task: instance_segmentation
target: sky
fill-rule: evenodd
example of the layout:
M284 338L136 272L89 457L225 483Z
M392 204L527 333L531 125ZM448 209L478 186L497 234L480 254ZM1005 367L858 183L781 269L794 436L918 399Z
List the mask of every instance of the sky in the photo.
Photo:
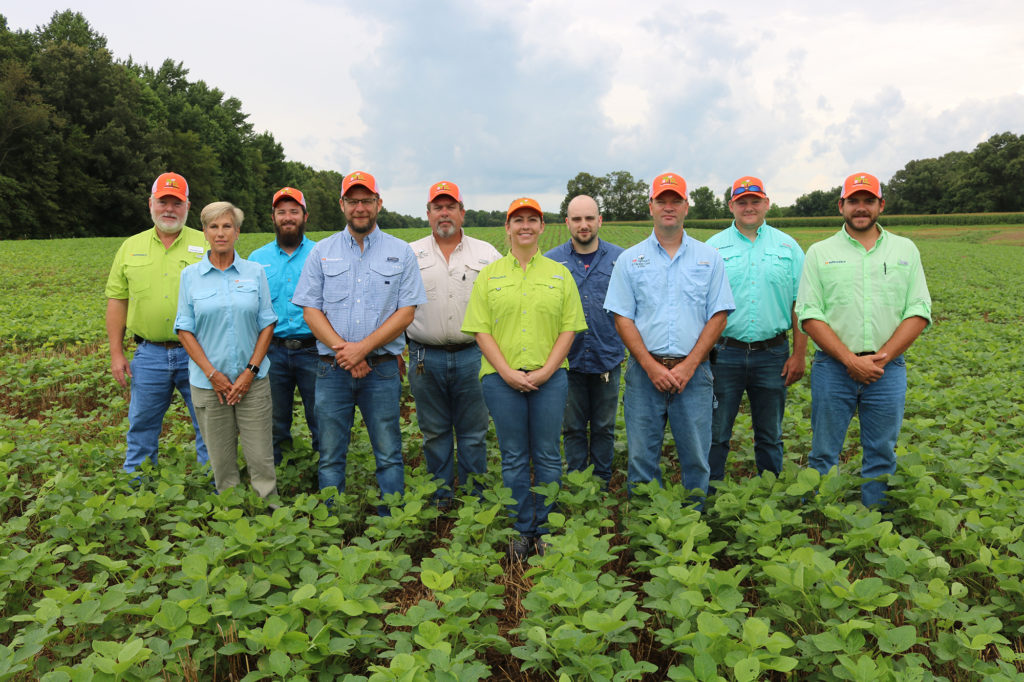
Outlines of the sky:
M706 184L719 195L739 176L760 176L774 204L787 205L806 192L835 187L851 172L871 172L886 181L909 161L970 149L997 132L1024 132L1024 2L895 1L734 3L514 0L357 3L337 0L175 2L170 5L115 0L81 0L74 6L106 40L115 58L158 66L167 58L183 63L190 76L239 99L256 131L270 131L291 160L344 173L359 169L375 174L386 209L423 216L429 185L442 179L459 183L468 209L503 209L517 196L534 196L545 210L557 212L569 180L582 170L598 176L624 169L647 182L666 170L683 175L690 190ZM69 6L47 0L16 0L1 10L11 30L36 28Z

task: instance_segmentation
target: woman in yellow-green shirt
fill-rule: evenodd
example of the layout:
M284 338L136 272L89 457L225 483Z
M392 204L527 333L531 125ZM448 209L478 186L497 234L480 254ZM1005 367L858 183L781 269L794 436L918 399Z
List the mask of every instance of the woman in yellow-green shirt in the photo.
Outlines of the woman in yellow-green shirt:
M537 486L561 479L561 461L559 438L567 393L566 358L576 333L587 328L578 290L570 272L564 266L539 254L538 239L545 227L541 206L531 198L513 200L506 215L506 233L510 248L508 255L484 267L474 285L461 331L474 335L482 353L481 380L485 401L494 423L502 459L503 484L513 492L515 528L520 535L510 543L510 557L523 560L536 548L542 553L545 545L540 541L551 505L545 505L542 496L531 491L531 468Z

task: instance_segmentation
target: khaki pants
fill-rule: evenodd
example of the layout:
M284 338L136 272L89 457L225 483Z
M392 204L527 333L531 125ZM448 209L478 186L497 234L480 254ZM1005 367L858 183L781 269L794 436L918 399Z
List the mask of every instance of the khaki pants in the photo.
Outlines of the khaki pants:
M200 430L207 447L217 490L222 491L241 483L237 460L238 439L240 435L243 451L253 488L262 498L277 493L272 441L272 406L269 379L263 378L254 381L249 391L238 404L231 406L219 402L215 391L191 385L193 401Z

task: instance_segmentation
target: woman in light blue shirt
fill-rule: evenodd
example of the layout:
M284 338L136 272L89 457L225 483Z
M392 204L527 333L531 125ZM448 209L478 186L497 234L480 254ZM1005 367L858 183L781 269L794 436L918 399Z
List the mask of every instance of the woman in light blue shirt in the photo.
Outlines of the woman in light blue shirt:
M272 406L268 375L270 363L266 356L277 319L264 270L260 264L242 259L234 249L244 216L242 211L228 202L216 202L206 206L200 215L204 234L211 248L201 261L185 268L181 273L175 331L190 357L189 374L195 410L201 433L209 451L209 456L218 492L240 483L237 461L238 436L241 435L242 447L253 488L263 498L277 493L272 446Z

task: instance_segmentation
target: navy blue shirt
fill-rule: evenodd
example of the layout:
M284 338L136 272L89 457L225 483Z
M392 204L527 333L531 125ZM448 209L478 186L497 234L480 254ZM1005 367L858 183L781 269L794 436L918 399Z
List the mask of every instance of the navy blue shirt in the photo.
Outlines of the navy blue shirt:
M568 356L570 371L599 374L610 371L622 362L624 355L624 346L615 328L613 315L603 307L614 263L624 249L600 239L598 248L587 268L579 255L573 250L571 240L547 252L545 256L566 266L575 280L581 299L588 329L577 334Z

